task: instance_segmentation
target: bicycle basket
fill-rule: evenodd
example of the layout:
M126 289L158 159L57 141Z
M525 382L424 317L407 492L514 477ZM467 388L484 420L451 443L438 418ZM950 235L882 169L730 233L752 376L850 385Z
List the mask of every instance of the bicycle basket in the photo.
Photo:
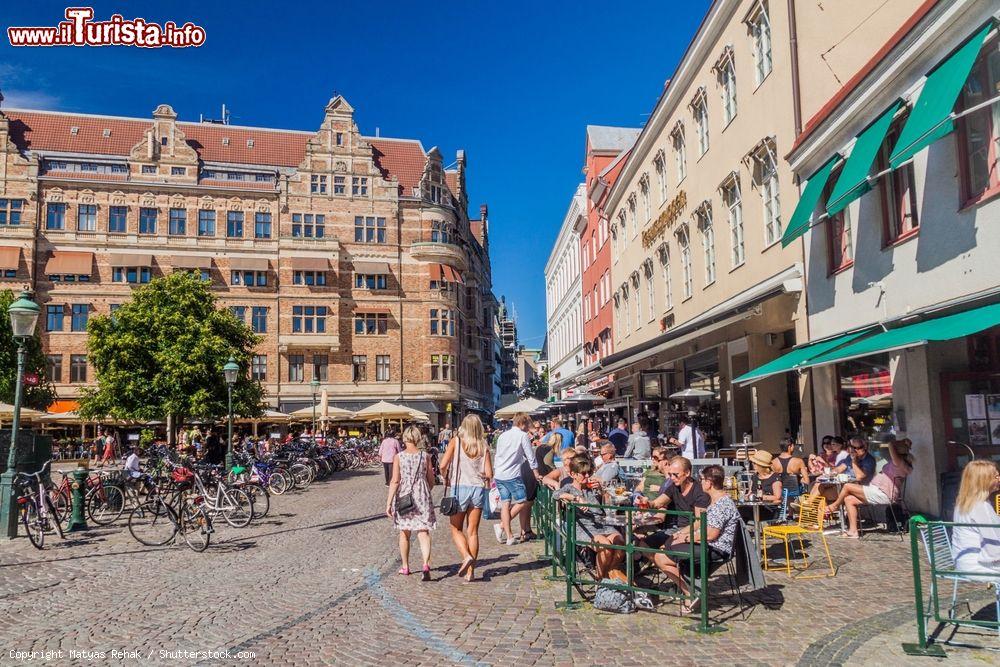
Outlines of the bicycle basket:
M176 483L181 484L191 482L194 480L194 473L189 469L185 467L177 467L171 473L171 479Z

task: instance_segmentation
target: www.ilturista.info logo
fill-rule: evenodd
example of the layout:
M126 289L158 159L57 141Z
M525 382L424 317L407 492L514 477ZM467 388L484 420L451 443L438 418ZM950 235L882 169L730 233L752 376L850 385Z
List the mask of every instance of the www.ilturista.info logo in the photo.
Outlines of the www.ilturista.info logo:
M173 47L177 48L202 46L206 37L205 29L188 21L179 27L173 20L161 25L147 21L143 18L125 19L120 14L113 14L108 21L93 21L94 11L92 7L70 7L65 10L66 21L60 21L56 27L8 27L7 32L11 47L89 46L134 46L148 48Z

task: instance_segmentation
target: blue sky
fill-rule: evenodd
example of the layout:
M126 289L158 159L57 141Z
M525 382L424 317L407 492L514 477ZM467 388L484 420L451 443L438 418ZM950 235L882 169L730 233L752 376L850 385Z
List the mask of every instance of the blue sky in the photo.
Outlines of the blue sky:
M545 333L544 266L575 187L581 181L586 124L641 126L708 7L708 0L604 2L590 1L497 2L442 0L434 3L390 2L377 5L353 1L240 3L168 2L92 2L98 21L116 13L160 23L191 21L206 28L207 40L203 47L186 49L92 48L13 48L0 39L0 87L7 98L5 105L148 117L157 104L170 103L183 120L196 120L200 112L216 118L223 102L232 110L232 123L311 130L317 127L332 91L343 93L355 108L361 132L420 139L426 148L437 145L448 159L461 147L468 155L470 207L475 215L481 202L489 202L495 293L505 295L516 311L523 344L538 347ZM5 6L2 25L56 25L67 5L48 2L18 3Z

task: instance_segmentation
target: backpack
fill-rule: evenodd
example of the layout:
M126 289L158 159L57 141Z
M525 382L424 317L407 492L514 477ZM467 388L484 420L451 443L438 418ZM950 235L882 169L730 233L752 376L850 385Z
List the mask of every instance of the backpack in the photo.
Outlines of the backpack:
M636 605L631 592L620 590L606 585L607 583L615 584L620 583L613 579L605 578L598 584L593 601L593 605L595 609L616 613L627 614L636 612Z

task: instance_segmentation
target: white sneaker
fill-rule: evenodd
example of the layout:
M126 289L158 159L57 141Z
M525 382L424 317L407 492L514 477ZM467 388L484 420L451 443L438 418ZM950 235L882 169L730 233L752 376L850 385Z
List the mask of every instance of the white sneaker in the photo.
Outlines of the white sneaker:
M519 544L519 540L517 538L511 537L506 540L506 544L507 546L511 546Z
M494 524L494 532L497 540L499 544L504 544L506 541L504 537L502 526L499 524Z

